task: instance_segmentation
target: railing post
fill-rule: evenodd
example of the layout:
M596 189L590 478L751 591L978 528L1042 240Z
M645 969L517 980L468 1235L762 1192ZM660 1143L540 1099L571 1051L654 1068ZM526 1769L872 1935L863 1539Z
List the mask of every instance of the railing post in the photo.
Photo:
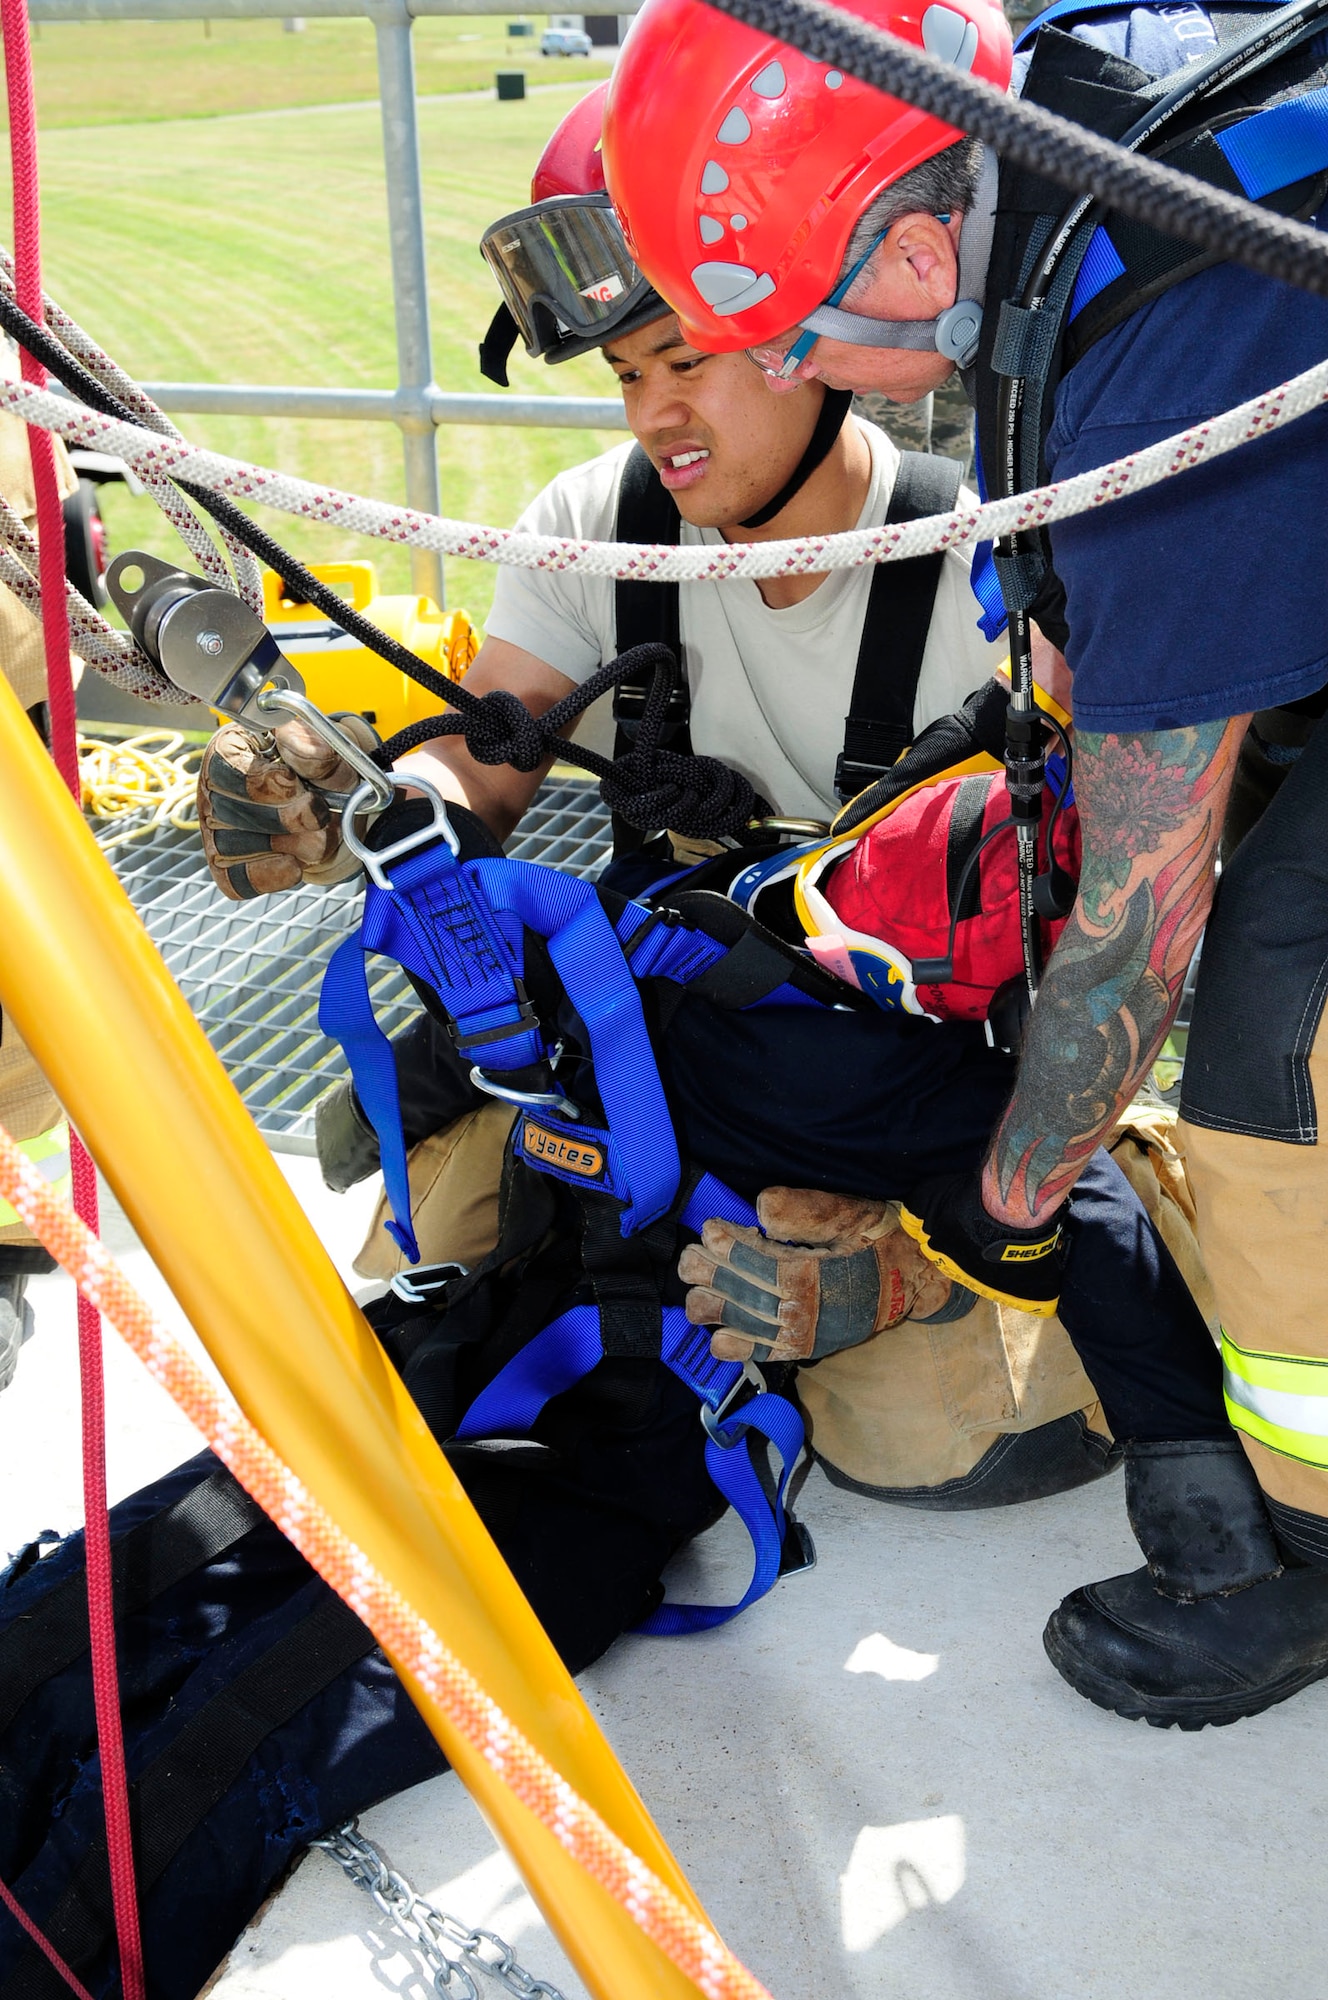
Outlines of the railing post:
M407 505L435 514L441 511L436 442L430 399L437 389L433 379L411 18L402 0L396 6L372 9L377 41L384 156L398 356L398 421L403 437ZM444 605L444 561L439 553L416 548L411 551L413 589Z

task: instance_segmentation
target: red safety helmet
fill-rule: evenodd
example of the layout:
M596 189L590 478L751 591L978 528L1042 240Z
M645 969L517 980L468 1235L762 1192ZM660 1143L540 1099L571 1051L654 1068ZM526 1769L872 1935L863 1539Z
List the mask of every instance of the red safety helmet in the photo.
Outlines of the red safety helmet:
M608 185L635 260L678 312L686 339L708 351L733 351L772 340L817 311L836 285L854 226L873 200L899 178L965 136L954 128L723 15L698 0L646 0L626 40L607 93L602 143ZM850 12L1004 89L1011 74L1011 34L998 0L844 0Z
M545 146L531 182L531 203L562 195L585 195L603 191L606 185L601 146L605 100L609 88L607 79L588 92L562 119Z

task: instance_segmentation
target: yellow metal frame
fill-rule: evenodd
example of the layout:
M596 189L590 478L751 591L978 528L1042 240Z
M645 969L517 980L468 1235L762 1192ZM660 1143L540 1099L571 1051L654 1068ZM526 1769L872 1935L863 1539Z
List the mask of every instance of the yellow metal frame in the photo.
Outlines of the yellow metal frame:
M0 679L0 1001L45 1072L245 1413L377 1568L434 1627L512 1720L619 1835L700 1915L696 1897L298 1204L2 675ZM422 1688L410 1686L422 1714L522 1875L587 1986L601 2000L693 2000L697 1991L452 1730Z

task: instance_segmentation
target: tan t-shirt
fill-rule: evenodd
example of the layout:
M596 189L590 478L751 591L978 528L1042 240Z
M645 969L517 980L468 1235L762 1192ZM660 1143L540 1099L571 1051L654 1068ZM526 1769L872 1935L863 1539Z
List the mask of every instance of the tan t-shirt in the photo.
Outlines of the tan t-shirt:
M680 585L681 636L691 696L691 736L694 749L732 764L781 814L829 819L838 808L833 786L874 567L830 573L801 603L779 610L766 606L756 585L743 579ZM521 647L579 684L615 653L614 588L611 578L500 567L486 632ZM1006 641L988 643L979 631L966 551L946 552L912 716L915 730L954 710L1006 660ZM629 442L557 477L523 513L517 527L535 533L601 540L612 539ZM859 423L871 449L872 477L858 527L884 521L899 459L898 450L879 428ZM721 544L720 533L682 523L681 545Z

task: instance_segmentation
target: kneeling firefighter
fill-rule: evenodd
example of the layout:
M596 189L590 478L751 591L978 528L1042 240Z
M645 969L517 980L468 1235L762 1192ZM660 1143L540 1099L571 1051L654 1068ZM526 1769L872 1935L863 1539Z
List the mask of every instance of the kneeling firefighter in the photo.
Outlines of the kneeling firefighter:
M1122 1425L1130 1515L1148 1566L1073 1593L1046 1627L1050 1657L1077 1690L1124 1715L1190 1728L1258 1712L1328 1673L1328 1435L1318 1249L1328 1209L1328 1174L1314 1106L1322 1084L1328 881L1323 862L1326 660L1320 606L1328 536L1320 495L1328 419L1319 411L1244 450L1121 503L1005 544L974 587L1008 605L1017 684L1038 643L1073 672L1083 863L1078 900L1042 978L1013 1096L978 1172L915 1197L905 1221L947 1271L978 1271L993 1236L1053 1243L1086 1161L1139 1085L1172 1021L1192 950L1212 905L1187 1052L1180 1128L1222 1319L1223 1380L1201 1354L1174 1427ZM1250 399L1321 360L1328 347L1328 306L1065 193L906 104L692 0L647 0L611 87L603 139L609 187L638 263L677 305L686 337L713 353L748 351L779 391L810 378L906 401L937 387L957 367L976 407L978 442L993 495L1082 474ZM1012 71L1022 97L1276 212L1322 224L1328 181L1324 7L1110 6L1059 0L1025 30ZM1004 89L1012 74L1009 28L990 0L944 0L917 15L883 0L848 0L852 12ZM1250 762L1291 772L1213 893L1225 802L1253 713ZM1038 747L1027 726L1015 761Z

